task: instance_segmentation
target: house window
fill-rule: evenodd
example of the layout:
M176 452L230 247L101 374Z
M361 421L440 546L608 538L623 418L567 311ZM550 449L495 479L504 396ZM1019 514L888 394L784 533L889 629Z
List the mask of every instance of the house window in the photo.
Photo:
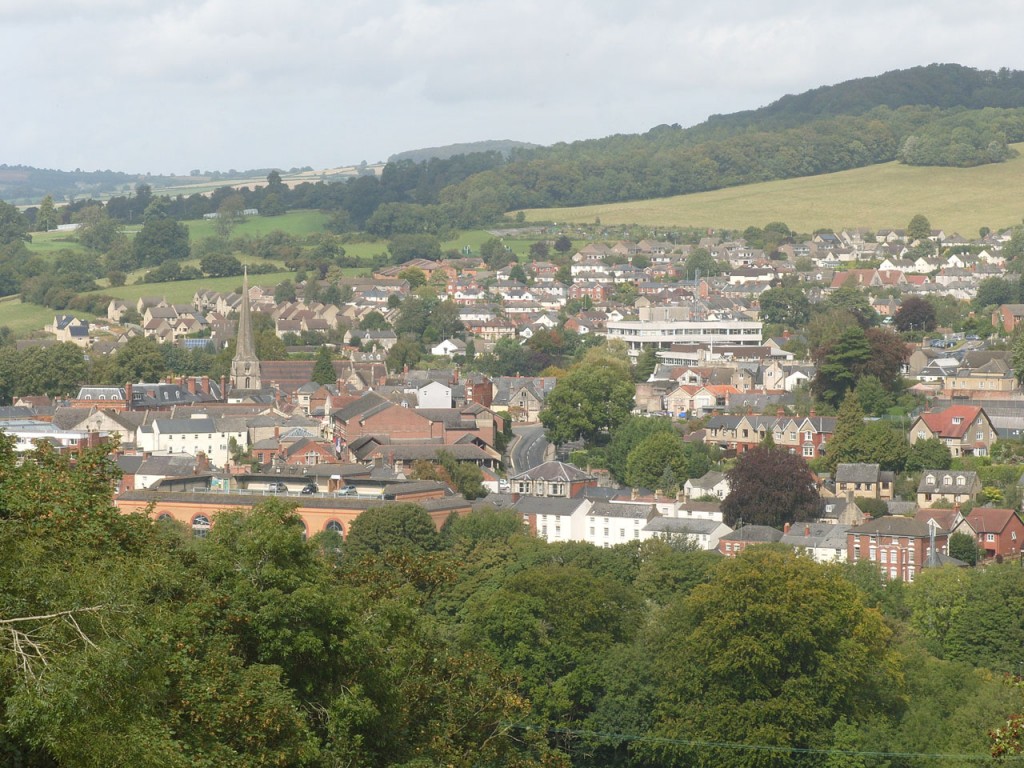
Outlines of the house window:
M200 514L195 516L192 520L191 525L193 535L198 538L204 538L208 535L211 525L210 519L205 515Z
M926 434L923 430L919 430L917 434L918 439L924 439L926 438Z
M961 417L953 417L952 422L955 426L963 422Z
M608 537L609 533L609 528L605 527L604 529L603 527L603 535L604 537Z
M935 483L935 476L928 474L925 479L926 484L930 485L934 485Z
M625 538L625 528L620 528L620 538Z
M966 480L965 476L962 475L957 477L956 482L957 486L963 486L966 484Z
M888 563L888 551L883 549L880 553L880 563Z
M592 538L594 536L595 532L595 530L593 526L589 527L589 534Z
M976 439L980 441L984 439L984 431L980 430L976 432Z
M994 542L995 540L995 534L993 533L987 533L985 539L988 542Z
M943 484L946 485L950 485L953 481L952 476L947 475L943 477Z
M329 520L325 527L325 531L333 532L339 535L339 536L343 536L344 532L343 527L341 523L335 520Z

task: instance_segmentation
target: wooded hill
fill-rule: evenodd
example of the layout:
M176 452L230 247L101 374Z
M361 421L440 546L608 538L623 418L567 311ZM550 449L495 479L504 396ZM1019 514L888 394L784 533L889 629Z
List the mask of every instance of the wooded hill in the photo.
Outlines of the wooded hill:
M509 163L443 191L441 202L481 215L499 208L506 211L532 207L569 206L664 197L763 181L828 173L897 160L909 164L965 167L1003 161L1015 155L1008 143L1024 140L1024 73L1009 70L981 71L946 63L893 72L785 97L759 110L715 117L689 129L664 124L639 135L621 135L513 153Z

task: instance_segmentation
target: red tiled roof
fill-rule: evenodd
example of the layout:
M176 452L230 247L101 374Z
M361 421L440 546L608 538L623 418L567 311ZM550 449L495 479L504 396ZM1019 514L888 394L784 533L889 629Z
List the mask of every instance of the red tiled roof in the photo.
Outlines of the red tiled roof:
M998 533L1004 530L1015 514L1014 509L1006 509L982 507L976 507L965 517L977 533Z
M952 406L942 411L933 413L929 412L922 413L920 417L933 434L941 438L953 438L962 439L982 411L982 407L961 405L963 406ZM954 419L959 419L959 423L954 423Z

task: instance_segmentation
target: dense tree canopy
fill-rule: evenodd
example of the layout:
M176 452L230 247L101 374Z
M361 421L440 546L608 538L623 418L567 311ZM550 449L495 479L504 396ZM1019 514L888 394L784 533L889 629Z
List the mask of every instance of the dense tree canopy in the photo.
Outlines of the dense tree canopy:
M696 587L688 598L673 605L659 618L656 642L667 651L658 655L659 696L654 729L658 735L674 741L640 746L652 763L673 766L804 766L799 750L831 741L832 729L840 722L865 722L876 714L897 714L901 708L902 680L898 669L899 657L889 645L891 633L876 611L866 608L854 587L835 570L820 569L811 560L761 546L722 564L714 583ZM765 752L725 749L723 742L796 749ZM691 663L674 663L682 657Z
M561 378L547 397L540 418L552 443L564 443L579 439L594 442L608 435L629 416L634 404L634 388L629 364L594 349L595 354L589 355Z
M816 516L820 496L814 478L804 459L783 449L761 445L741 454L732 469L727 472L731 491L722 504L723 518L728 525L735 527L740 519L745 524L767 525L781 529L785 523L809 520Z

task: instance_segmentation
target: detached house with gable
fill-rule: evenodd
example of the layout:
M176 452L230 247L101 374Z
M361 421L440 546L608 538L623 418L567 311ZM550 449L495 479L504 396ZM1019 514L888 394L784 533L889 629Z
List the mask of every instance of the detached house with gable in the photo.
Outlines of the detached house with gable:
M937 438L947 447L954 458L965 456L986 456L997 437L996 429L982 407L978 406L956 405L935 413L927 412L921 414L912 425L909 437L910 444L914 445L918 440Z

